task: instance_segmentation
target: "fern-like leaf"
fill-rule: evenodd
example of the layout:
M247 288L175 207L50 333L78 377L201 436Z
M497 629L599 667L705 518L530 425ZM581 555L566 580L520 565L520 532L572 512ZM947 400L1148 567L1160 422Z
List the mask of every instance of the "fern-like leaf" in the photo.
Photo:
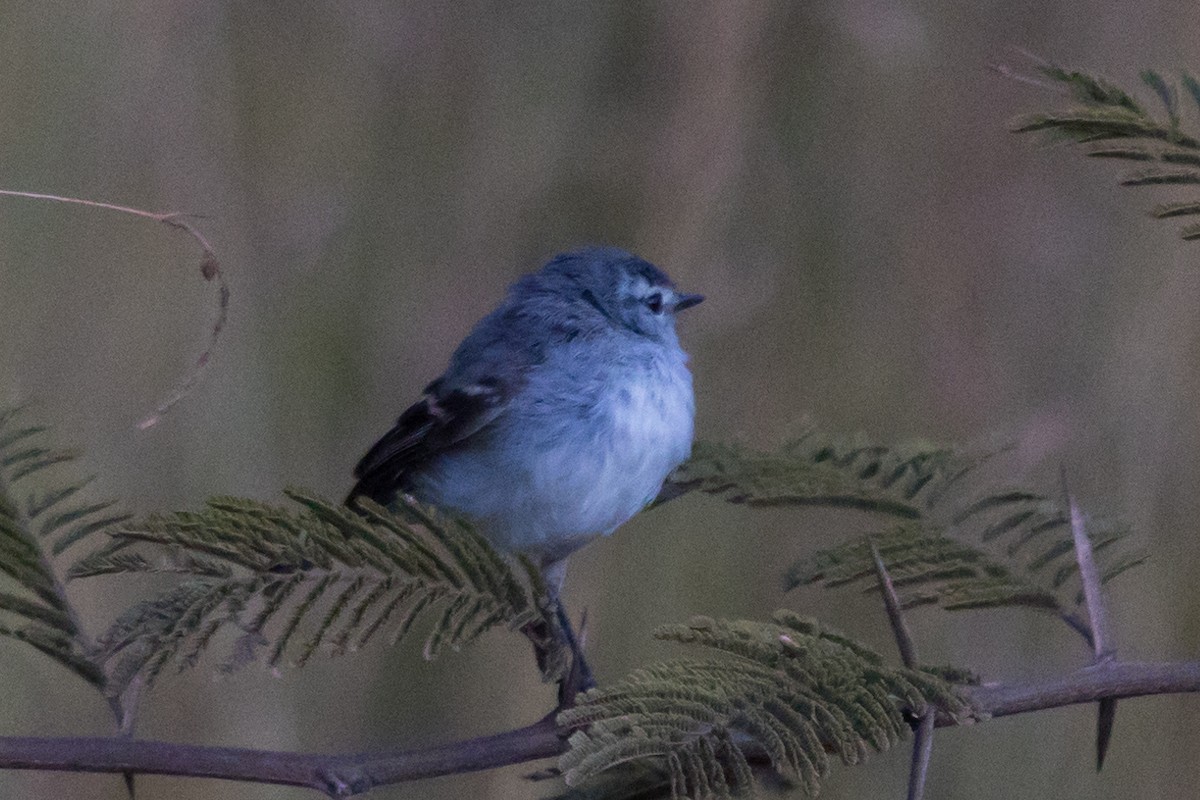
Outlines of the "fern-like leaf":
M931 531L919 524L906 524L869 537L819 551L793 565L785 576L785 585L790 588L818 583L830 588L857 583L866 583L869 591L876 591L877 577L871 549L872 542L877 548L900 595L902 608L936 603L949 610L1011 606L1021 606L1069 614L1052 591L1026 579L1021 573L991 557L981 548L964 544L936 530Z
M0 636L25 643L59 662L99 689L104 686L104 674L94 655L93 646L78 624L77 618L50 559L84 539L128 518L110 503L80 500L88 481L62 483L56 466L73 462L76 454L49 446L46 427L23 422L22 408L0 409L0 571L7 587L0 591Z
M905 715L921 715L930 704L953 716L968 716L973 712L951 684L927 672L887 666L877 653L790 611L779 611L770 622L698 620L657 630L657 637L712 651L713 656L672 661L640 669L621 682L588 692L580 705L560 713L559 724L576 728L559 766L569 786L577 786L628 762L663 774L673 796L722 798L754 790L750 761L763 761L814 795L830 769L831 755L849 764L862 760L870 750L882 751L896 744L910 730Z
M946 478L949 469L968 466L959 460L952 464L953 451L920 443L904 448L887 448L860 439L836 443L812 430L774 452L763 453L732 445L697 442L691 458L668 479L659 503L693 490L719 496L730 502L758 506L790 505L844 507L883 513L902 518L919 518L923 497L934 487L934 478Z
M856 439L840 441L813 432L771 454L727 445L697 444L693 458L672 477L664 496L677 496L688 491L702 491L739 504L850 507L893 520L870 534L907 606L935 604L950 610L1022 605L1057 614L1087 636L1077 609L1083 601L1066 510L1039 492L1022 488L981 491L972 487L970 478L1000 450L971 455L924 444L892 448ZM816 584L832 587L861 583L874 590L878 582L869 543L861 538L812 554L793 565L784 577L787 588ZM1144 560L1117 547L1129 532L1122 527L1095 520L1088 530L1105 581ZM1103 94L1103 84L1087 90Z
M1189 186L1200 184L1200 138L1183 130L1178 88L1156 72L1148 69L1141 74L1142 82L1152 91L1162 109L1162 116L1156 116L1123 90L1100 78L1050 65L1042 65L1040 70L1046 78L1066 87L1075 105L1063 110L1028 115L1013 122L1012 130L1017 133L1040 132L1082 145L1086 156L1139 162L1139 168L1121 175L1120 184L1126 186ZM1200 215L1200 198L1158 205L1150 213L1158 219ZM1200 107L1200 86L1190 75L1184 74L1180 80L1187 95ZM1200 237L1200 227L1194 224L1181 229L1181 237L1188 240Z
M184 579L166 591L132 607L115 622L101 642L110 665L114 692L140 673L149 685L172 662L183 669L194 664L224 626L240 632L223 668L231 669L262 656L269 666L281 665L291 653L291 664L302 665L324 646L336 655L358 647L386 630L392 643L407 637L423 619L430 627L425 636L425 656L434 659L446 646L458 650L495 625L522 629L540 648L557 648L556 622L543 585L531 577L533 566L504 559L468 524L415 505L402 506L397 514L365 501L359 514L303 491L286 492L296 507L286 508L238 498L213 498L202 511L155 516L126 524L112 532L111 544L78 561L70 573L75 578L118 573L172 573ZM557 677L564 659L549 659Z

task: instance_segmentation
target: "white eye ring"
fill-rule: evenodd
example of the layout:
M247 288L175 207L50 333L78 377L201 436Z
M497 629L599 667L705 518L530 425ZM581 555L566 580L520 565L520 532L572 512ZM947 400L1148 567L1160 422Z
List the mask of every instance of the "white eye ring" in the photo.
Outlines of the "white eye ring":
M650 311L655 314L661 314L665 307L664 298L662 292L654 292L645 299L645 302Z

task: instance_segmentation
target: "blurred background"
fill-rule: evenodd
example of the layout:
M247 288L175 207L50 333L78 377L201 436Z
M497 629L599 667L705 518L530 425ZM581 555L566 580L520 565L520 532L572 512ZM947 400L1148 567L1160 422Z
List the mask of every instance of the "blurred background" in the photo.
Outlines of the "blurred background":
M67 194L164 211L198 212L233 290L228 325L204 380L153 429L134 428L175 386L204 347L216 293L198 277L196 248L184 235L121 214L0 198L0 402L31 399L62 442L82 447L100 488L140 512L193 508L218 492L277 500L286 484L341 497L356 459L441 368L456 343L516 278L562 248L604 241L633 249L709 300L680 323L696 376L699 436L769 446L812 421L829 430L964 443L998 436L1020 444L1001 479L1051 487L1062 463L1087 509L1130 521L1153 560L1111 586L1121 655L1165 660L1200 654L1200 554L1199 247L1144 214L1155 198L1117 187L1114 168L1006 131L1012 116L1054 105L1058 98L988 71L991 63L1029 64L1012 46L1133 85L1141 68L1200 69L1200 17L1182 0L1158 2L949 2L398 3L49 2L0 6L0 188ZM144 707L139 734L178 741L323 751L393 748L495 731L533 721L553 705L553 688L537 683L524 642L499 633L430 665L412 647L380 648L272 676L258 667L215 679L215 660L163 681ZM650 639L652 627L698 614L763 616L783 604L813 614L892 653L878 600L816 591L782 595L779 572L793 558L870 524L851 515L746 510L692 497L644 515L574 558L566 586L570 608L588 610L589 652L602 681L675 651ZM1200 781L1200 704L1188 696L1122 702L1106 771L1092 769L1094 708L1065 709L938 735L929 797L1188 797ZM993 680L1047 674L1087 663L1088 652L1060 626L1031 612L944 613L929 609L911 619L925 660L971 666ZM0 734L107 734L109 710L84 684L25 647L0 643ZM539 797L552 788L523 781L530 765L379 790L378 798ZM832 773L824 797L897 796L908 774L907 747ZM0 796L124 798L119 777L0 772ZM300 798L304 791L169 778L139 778L141 798ZM86 581L71 587L96 632L138 592L127 582Z

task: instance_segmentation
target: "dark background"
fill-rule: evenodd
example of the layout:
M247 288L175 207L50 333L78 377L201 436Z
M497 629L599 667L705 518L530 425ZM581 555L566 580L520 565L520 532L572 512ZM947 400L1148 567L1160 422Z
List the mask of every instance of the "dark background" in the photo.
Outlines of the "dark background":
M148 208L199 212L233 289L229 323L206 378L157 428L133 427L167 395L203 347L215 292L197 276L195 248L182 236L118 214L0 198L0 402L38 400L37 416L84 450L101 488L140 512L193 507L217 492L277 500L285 484L341 496L356 458L441 368L454 345L515 279L561 248L601 241L633 249L709 300L680 324L696 375L699 436L769 445L813 421L830 430L968 443L998 436L1019 443L999 479L1052 487L1063 463L1088 511L1130 521L1153 560L1111 587L1119 650L1128 657L1183 658L1197 654L1198 364L1200 249L1144 215L1153 197L1117 187L1113 167L1005 131L1012 116L1056 104L1055 97L987 70L997 60L1027 66L1014 46L1133 85L1140 68L1200 68L1197 9L1189 2L795 2L623 3L158 2L6 3L0 6L0 188L62 193ZM380 648L272 676L258 667L216 680L213 661L162 682L142 713L141 736L286 749L349 751L442 741L530 722L551 707L553 690L536 682L523 642L497 633L431 666L412 647ZM694 497L649 513L574 558L566 590L573 609L589 609L589 650L602 680L674 651L649 639L652 627L698 613L761 616L784 604L813 614L892 652L878 600L817 590L782 596L778 576L792 558L868 524L854 515L745 510ZM1106 772L1092 771L1094 709L1078 707L938 734L929 797L1179 797L1200 783L1200 706L1186 696L1123 702ZM1027 611L952 615L926 610L912 619L926 659L972 666L994 680L1044 674L1086 663L1088 652L1054 622ZM0 645L0 733L107 733L108 708L74 677L22 646ZM547 790L521 781L529 766L377 791L379 798L534 797ZM825 797L896 796L903 788L909 755L899 750L832 774ZM4 796L125 796L119 777L2 773ZM303 791L145 777L139 797L293 798ZM129 580L71 587L96 631L132 597Z

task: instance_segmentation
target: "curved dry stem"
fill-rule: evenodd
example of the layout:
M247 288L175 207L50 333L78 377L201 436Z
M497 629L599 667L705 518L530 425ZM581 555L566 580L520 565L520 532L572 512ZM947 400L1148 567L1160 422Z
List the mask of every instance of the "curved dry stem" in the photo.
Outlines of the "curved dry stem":
M227 320L230 291L222 273L215 252L206 237L187 220L187 215L176 212L160 213L114 204L72 197L49 194L0 189L0 196L49 201L77 205L127 214L158 222L184 232L198 244L202 252L200 271L204 280L217 283L218 293L216 318L209 330L208 344L176 387L154 410L136 425L143 430L154 426L177 403L188 395L207 367Z

